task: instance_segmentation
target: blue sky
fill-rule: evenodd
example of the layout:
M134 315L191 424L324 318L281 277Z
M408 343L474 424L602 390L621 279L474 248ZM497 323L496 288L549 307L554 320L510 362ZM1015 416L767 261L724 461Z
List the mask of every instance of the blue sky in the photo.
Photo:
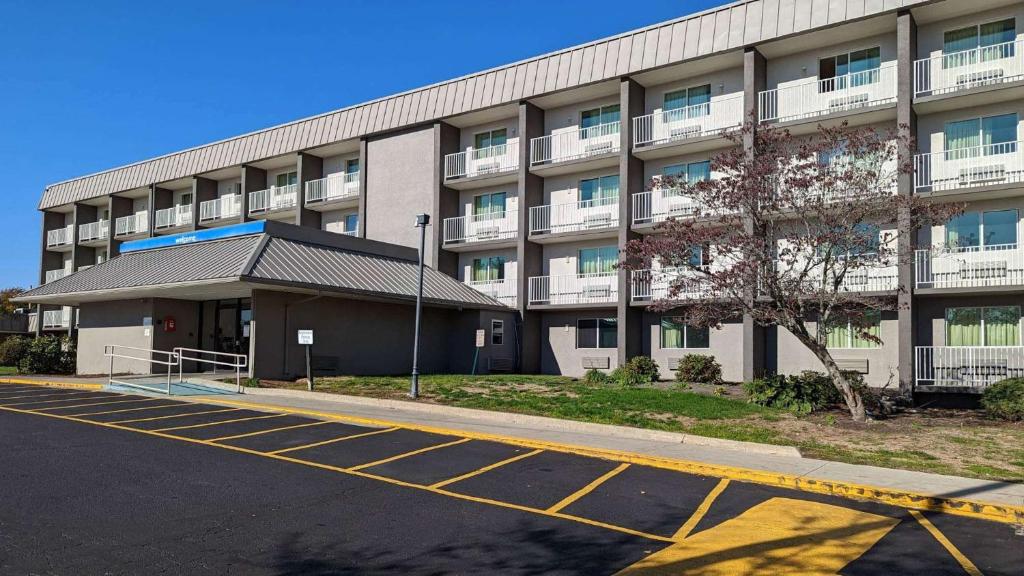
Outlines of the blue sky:
M381 0L291 1L177 0L173 2L103 1L92 2L0 0L0 177L6 184L0 222L7 240L0 244L0 287L33 285L38 279L40 217L36 207L44 185L421 86L702 10L726 0L643 0L624 11L621 0L527 0L505 1Z

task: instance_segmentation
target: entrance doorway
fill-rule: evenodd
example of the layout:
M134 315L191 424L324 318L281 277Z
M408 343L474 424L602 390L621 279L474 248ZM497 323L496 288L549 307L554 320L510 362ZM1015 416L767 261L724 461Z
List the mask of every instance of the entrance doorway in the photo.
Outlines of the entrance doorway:
M252 309L250 298L243 298L214 301L203 306L203 325L212 327L212 350L218 352L249 355L250 346Z

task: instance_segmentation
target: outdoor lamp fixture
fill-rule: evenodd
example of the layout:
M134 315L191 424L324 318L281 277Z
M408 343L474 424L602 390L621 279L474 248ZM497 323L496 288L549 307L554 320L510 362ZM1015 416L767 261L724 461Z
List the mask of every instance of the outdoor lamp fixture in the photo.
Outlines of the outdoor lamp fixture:
M429 224L430 218L429 214L417 214L415 222L415 227L420 228L419 266L415 318L413 358L413 363L411 377L411 383L410 398L418 398L419 390L418 353L422 307L422 301L424 274L424 262L425 236L426 228Z

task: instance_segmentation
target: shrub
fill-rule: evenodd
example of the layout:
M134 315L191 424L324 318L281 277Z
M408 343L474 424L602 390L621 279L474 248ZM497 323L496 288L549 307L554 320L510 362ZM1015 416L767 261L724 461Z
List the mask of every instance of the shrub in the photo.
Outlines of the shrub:
M624 386L637 386L658 381L660 377L660 372L657 363L651 358L647 356L637 356L632 358L625 364L617 370L619 374L618 382Z
M19 371L28 374L71 374L75 372L76 358L75 342L69 338L61 338L53 336L44 336L32 340L19 364Z
M676 380L680 382L690 382L710 384L718 384L722 382L722 369L720 364L711 356L695 354L687 354L680 360L676 373Z
M17 367L26 354L31 343L29 338L21 336L12 336L0 343L0 366L12 366Z
M798 375L789 376L779 375L769 376L745 383L743 387L749 397L749 401L756 404L788 410L804 414L829 406L842 400L841 394L826 375L811 371L805 371Z
M1024 421L1024 378L1012 378L1000 381L990 386L984 391L981 401L982 406L991 417L1012 421Z
M597 369L592 368L586 372L583 379L584 383L594 385L605 384L610 381L609 375Z

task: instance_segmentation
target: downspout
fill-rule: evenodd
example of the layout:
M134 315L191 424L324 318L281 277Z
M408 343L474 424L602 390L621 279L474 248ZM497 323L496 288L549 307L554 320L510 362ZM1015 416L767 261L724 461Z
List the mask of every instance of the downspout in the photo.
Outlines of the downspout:
M284 351L284 367L283 371L286 376L290 374L288 367L288 359L289 355L288 351L289 335L291 334L290 325L290 318L289 311L291 307L303 304L317 300L323 297L322 293L318 292L317 295L306 298L298 301L286 303L284 307L285 319L285 325L283 346L282 350Z

